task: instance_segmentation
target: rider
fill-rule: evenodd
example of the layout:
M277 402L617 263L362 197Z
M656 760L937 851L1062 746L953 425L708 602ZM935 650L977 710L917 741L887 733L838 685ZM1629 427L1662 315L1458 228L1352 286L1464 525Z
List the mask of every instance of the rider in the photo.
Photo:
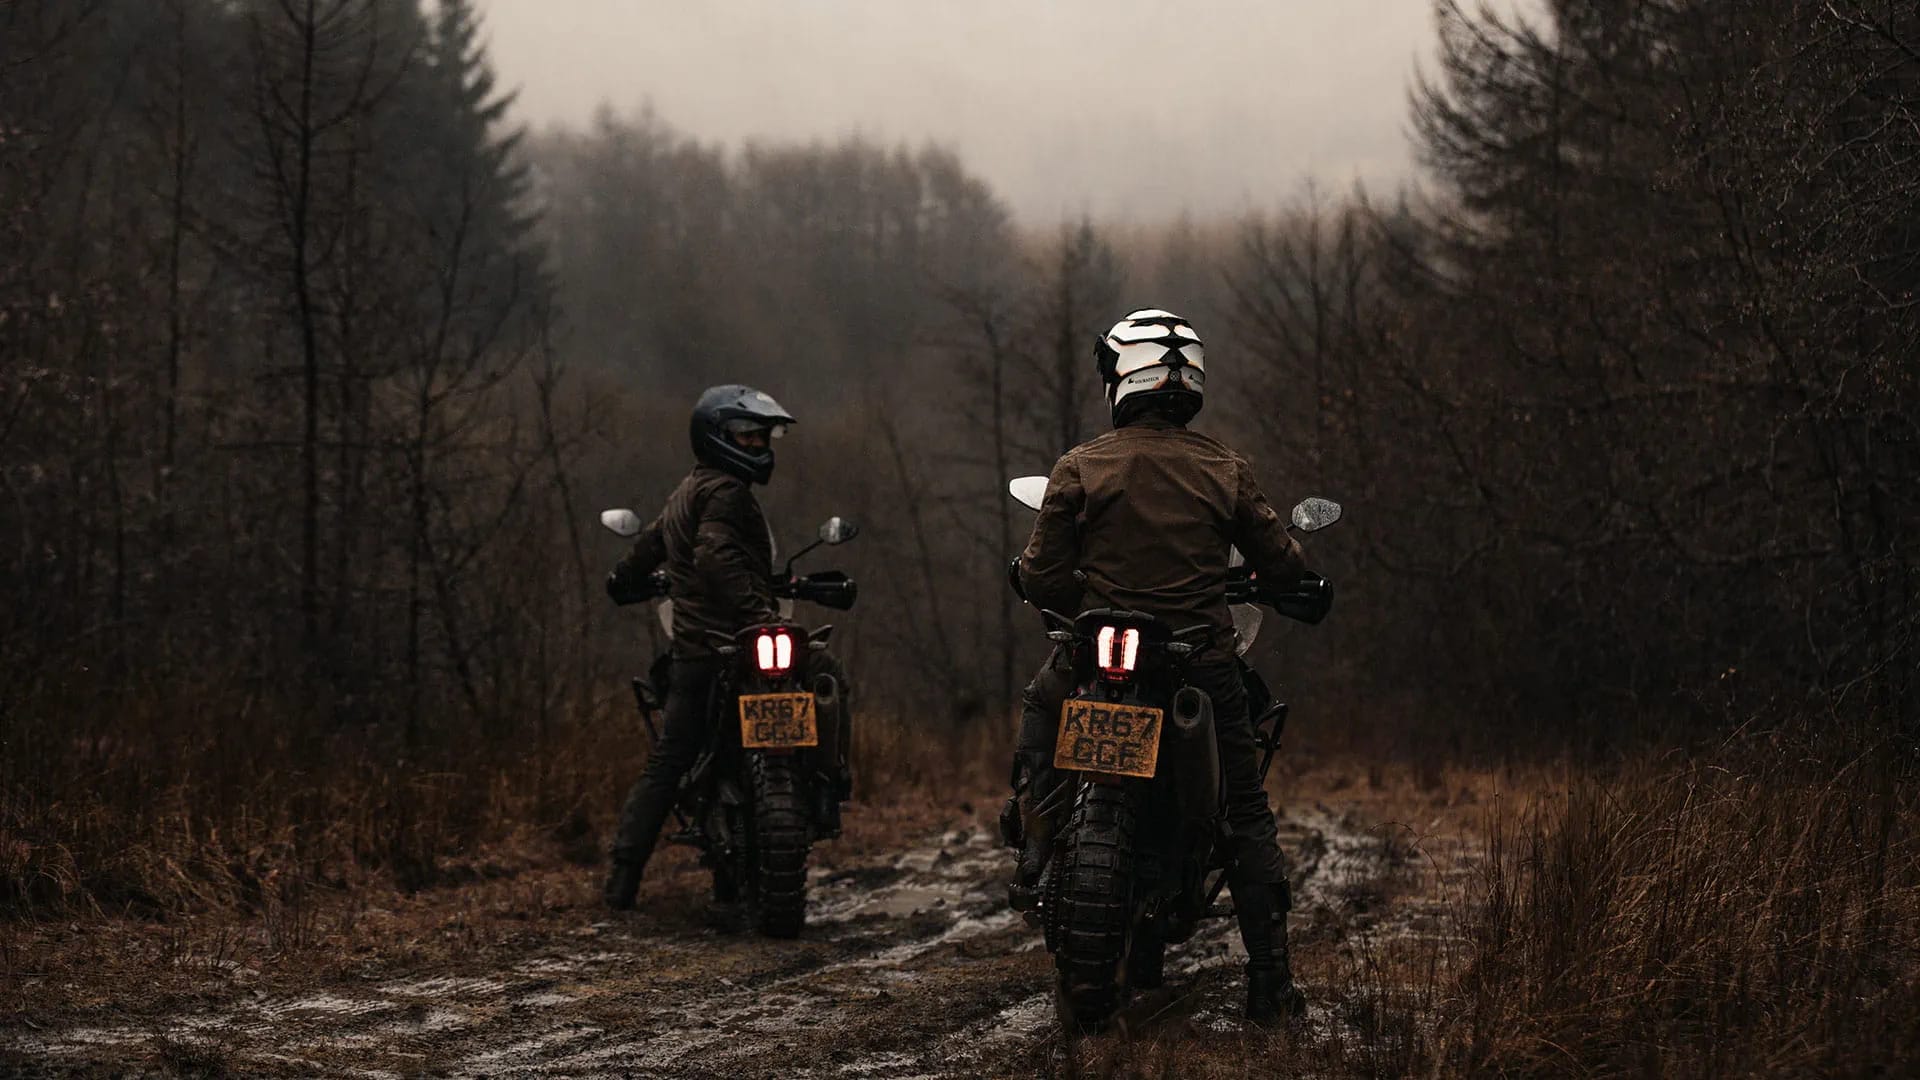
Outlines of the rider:
M1233 847L1229 878L1248 961L1248 1017L1261 1023L1304 1010L1304 998L1293 984L1284 926L1291 899L1273 816L1262 783L1226 595L1230 548L1237 546L1261 577L1288 579L1305 571L1301 550L1269 503L1244 459L1219 442L1185 427L1202 408L1206 373L1201 339L1185 319L1160 309L1141 309L1127 315L1096 342L1095 357L1115 429L1067 452L1054 467L1033 533L1016 566L1027 598L1043 609L1070 612L1097 605L1152 613L1177 629L1203 623L1214 629L1213 643L1191 657L1187 678L1212 698ZM1025 691L1015 767L1016 790L1027 787L1029 812L1058 781L1052 766L1057 717L1073 683L1069 654L1058 648ZM1048 857L1056 822L1030 819L1015 892L1030 897Z
M646 863L675 801L681 776L693 765L707 742L711 720L709 692L726 665L714 648L745 627L778 619L773 593L772 535L750 485L768 483L775 465L771 441L796 421L767 394L739 384L707 389L696 402L689 425L692 447L697 463L609 577L608 591L617 596L634 590L658 568L664 568L673 602L672 644L662 732L642 776L628 794L612 850L612 868L604 890L605 903L616 910L631 909ZM821 752L837 771L830 818L848 792L848 776L830 724L821 726ZM830 673L845 687L845 674L824 651L806 650L807 679Z

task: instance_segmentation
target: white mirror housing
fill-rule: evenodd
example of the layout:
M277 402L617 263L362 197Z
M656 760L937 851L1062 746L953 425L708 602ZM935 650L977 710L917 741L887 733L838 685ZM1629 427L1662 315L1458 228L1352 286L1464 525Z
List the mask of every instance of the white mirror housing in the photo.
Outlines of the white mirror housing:
M645 524L638 515L628 508L608 509L601 513L600 521L603 526L621 537L635 537L644 529Z
M1023 476L1011 480L1008 485L1009 494L1017 501L1031 510L1038 511L1042 505L1048 485L1048 476Z

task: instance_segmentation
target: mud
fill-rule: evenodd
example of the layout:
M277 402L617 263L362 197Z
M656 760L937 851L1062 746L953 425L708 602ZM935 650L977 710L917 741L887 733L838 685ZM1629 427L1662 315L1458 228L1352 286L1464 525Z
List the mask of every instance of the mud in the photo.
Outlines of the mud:
M33 1060L49 1072L114 1072L131 1066L169 1072L366 1076L491 1075L786 1077L943 1077L1035 1074L1057 1066L1063 1040L1053 1016L1052 969L1038 934L1006 907L1003 887L1011 856L977 823L923 839L902 854L822 867L812 875L808 929L798 941L780 942L753 937L739 915L714 910L696 895L616 918L565 911L542 932L485 952L468 970L408 974L337 974L296 993L275 993L242 976L211 984L198 1003L144 1020L101 1020L33 1030L1 1030L14 1061ZM1294 860L1296 942L1348 948L1369 934L1416 936L1442 926L1427 899L1397 886L1417 861L1376 827L1321 807L1284 818L1282 841ZM1127 1037L1183 1037L1210 1032L1238 1038L1239 946L1228 919L1218 919L1169 955L1169 987L1134 1001L1118 1029ZM1337 1038L1346 1017L1322 1004L1308 1018L1316 1038ZM1313 963L1302 962L1303 983L1317 998Z

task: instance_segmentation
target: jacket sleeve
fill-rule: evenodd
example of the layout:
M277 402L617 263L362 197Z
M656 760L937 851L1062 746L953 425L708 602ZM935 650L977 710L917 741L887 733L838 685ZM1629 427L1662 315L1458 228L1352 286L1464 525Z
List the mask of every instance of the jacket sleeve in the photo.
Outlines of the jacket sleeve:
M662 520L658 515L637 537L631 550L615 568L616 575L629 580L642 578L661 566L666 557Z
M1069 455L1056 463L1028 544L1020 559L1021 582L1029 601L1038 607L1070 615L1078 611L1083 587L1075 575L1079 562L1078 522L1083 509L1085 496L1076 461Z
M756 570L743 530L759 516L752 512L750 492L742 485L728 485L717 489L707 498L701 510L694 545L695 568L705 581L710 596L731 599L737 606L737 611L750 622L771 619L776 612L772 598L770 581Z
M1252 468L1243 460L1238 462L1239 480L1234 514L1232 542L1241 550L1253 571L1265 579L1287 581L1306 571L1303 551L1252 476Z

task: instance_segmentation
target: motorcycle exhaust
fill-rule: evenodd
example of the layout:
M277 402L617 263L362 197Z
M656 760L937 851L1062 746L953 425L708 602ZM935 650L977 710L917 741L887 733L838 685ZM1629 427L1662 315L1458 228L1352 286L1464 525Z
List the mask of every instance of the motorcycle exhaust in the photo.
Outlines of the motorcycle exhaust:
M838 680L830 674L821 674L814 679L812 690L816 699L816 712L822 715L830 713L838 714L840 691Z
M838 679L830 674L820 674L813 682L820 757L823 772L829 781L833 781L833 774L844 766L851 747L850 717L844 706L843 691Z
M1195 687L1184 687L1174 695L1171 711L1171 727L1175 788L1184 816L1209 822L1218 815L1220 806L1221 774L1213 708L1210 697Z

